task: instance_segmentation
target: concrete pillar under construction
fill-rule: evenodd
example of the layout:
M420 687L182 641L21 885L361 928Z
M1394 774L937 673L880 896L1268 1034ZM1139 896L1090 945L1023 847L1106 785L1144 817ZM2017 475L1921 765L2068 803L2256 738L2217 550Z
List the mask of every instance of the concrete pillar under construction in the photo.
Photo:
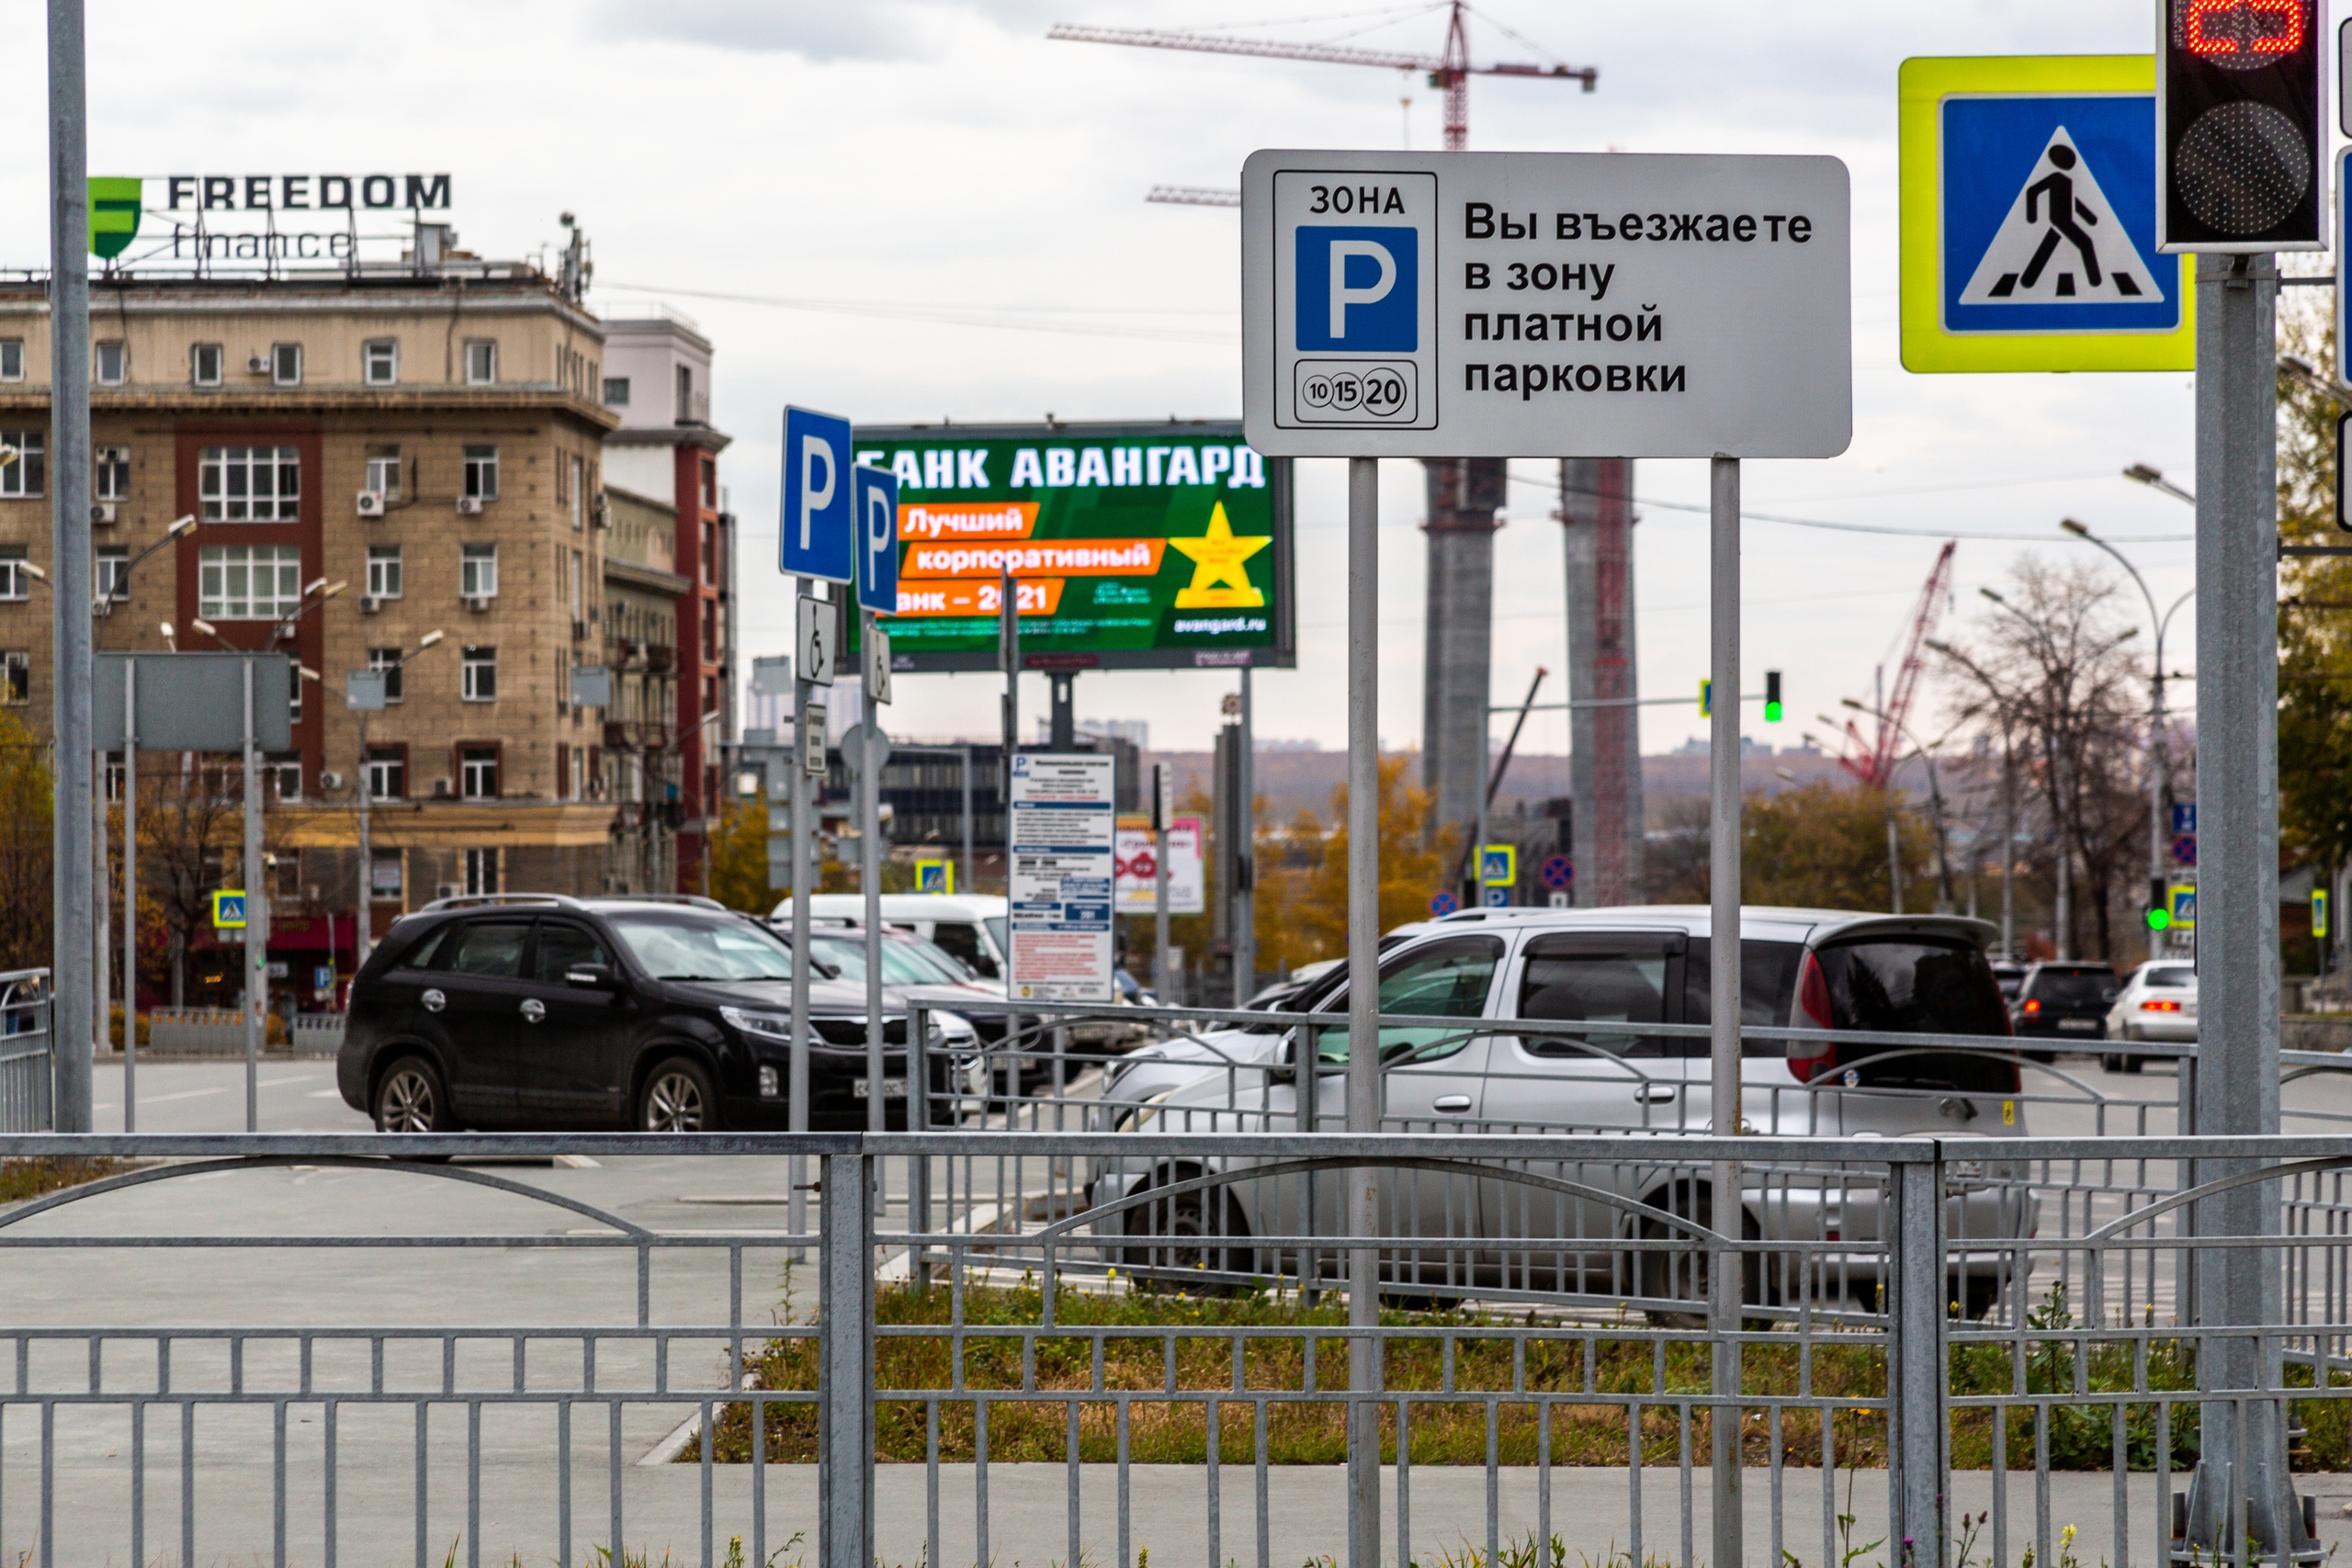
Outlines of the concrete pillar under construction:
M1507 463L1501 458L1427 460L1428 571L1425 640L1423 783L1435 797L1434 832L1442 836L1451 829L1459 846L1474 834L1487 767L1486 739L1490 677L1493 537L1505 500Z
M1576 870L1575 902L1583 908L1625 905L1643 901L1644 808L1641 768L1632 528L1633 460L1624 458L1562 460L1560 520L1564 525L1566 567L1568 697L1578 705L1571 708L1572 860Z

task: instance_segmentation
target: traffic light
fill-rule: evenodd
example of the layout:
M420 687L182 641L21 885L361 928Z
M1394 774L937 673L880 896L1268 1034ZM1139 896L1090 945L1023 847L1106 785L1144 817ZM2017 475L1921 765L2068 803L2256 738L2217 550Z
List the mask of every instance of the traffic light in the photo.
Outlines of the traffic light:
M2157 94L2158 199L2157 236L2159 250L2250 253L2325 247L2324 85L2317 0L2160 0L2165 19ZM2052 242L2075 224L2052 209Z
M1764 718L1767 723L1777 723L1782 720L1781 674L1778 670L1766 671L1766 684L1764 703Z
M2172 921L2166 880L2162 877L2151 878L2149 904L2144 912L2146 925L2152 932L2165 932L2172 927Z
M1700 714L1702 718L1712 716L1712 708L1711 698L1712 683L1711 680L1702 679L1699 683L1699 703Z

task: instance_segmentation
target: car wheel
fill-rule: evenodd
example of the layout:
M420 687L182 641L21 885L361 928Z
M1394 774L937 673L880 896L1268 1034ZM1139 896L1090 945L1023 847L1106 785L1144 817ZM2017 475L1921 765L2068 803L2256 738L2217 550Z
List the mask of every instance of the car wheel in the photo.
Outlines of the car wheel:
M664 1060L648 1074L639 1090L634 1125L637 1130L662 1133L689 1133L718 1130L721 1124L715 1086L707 1069L693 1059L680 1057Z
M1702 1330L1711 1327L1712 1256L1694 1244L1686 1247L1657 1247L1637 1253L1634 1272L1644 1297L1692 1303L1698 1311L1646 1309L1645 1315L1653 1325L1670 1329ZM1649 1207L1713 1229L1712 1194L1682 1186L1652 1197ZM1765 1301L1760 1256L1749 1251L1742 1258L1742 1301L1753 1305ZM1690 1241L1689 1230L1645 1216L1636 1226L1637 1238L1649 1242ZM1744 1239L1759 1239L1760 1232L1753 1217L1743 1212L1741 1230Z
M2105 1072L2112 1074L2122 1074L2131 1070L2126 1056L2120 1054L2100 1054L2099 1060L2101 1069Z
M446 1086L435 1066L421 1057L406 1057L395 1062L379 1081L374 1097L373 1112L377 1130L389 1133L444 1133L457 1131Z
M1209 1189L1155 1198L1125 1211L1124 1231L1127 1236L1162 1238L1151 1245L1124 1247L1121 1263L1129 1269L1159 1271L1164 1283L1166 1272L1180 1270L1242 1274L1256 1273L1254 1250L1215 1244L1221 1238L1246 1238L1250 1234L1238 1201L1227 1190ZM1219 1282L1206 1286L1211 1292L1227 1292L1238 1288Z

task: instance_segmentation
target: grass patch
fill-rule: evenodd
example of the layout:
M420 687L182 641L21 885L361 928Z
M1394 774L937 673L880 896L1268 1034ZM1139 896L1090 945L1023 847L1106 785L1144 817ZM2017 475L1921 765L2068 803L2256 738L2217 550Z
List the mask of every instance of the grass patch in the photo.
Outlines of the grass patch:
M1347 1341L1313 1331L1345 1329L1344 1301L1304 1307L1294 1295L1190 1296L1148 1291L1057 1293L1054 1333L1021 1336L1043 1321L1042 1292L1023 1286L964 1288L962 1354L946 1333L955 1299L947 1288L884 1287L876 1292L876 1458L884 1462L923 1462L929 1443L925 1404L892 1393L950 1390L1039 1394L1339 1391L1347 1385ZM1625 1406L1575 1404L1577 1393L1672 1398L1709 1388L1711 1347L1615 1336L1638 1325L1558 1325L1510 1314L1383 1309L1382 1325L1428 1332L1387 1344L1383 1371L1386 1390L1570 1395L1550 1410L1554 1464L1623 1467L1632 1453ZM1884 1415L1837 1403L1883 1397L1885 1356L1875 1339L1829 1329L1809 1345L1749 1346L1745 1354L1745 1393L1829 1401L1839 1466L1885 1463ZM2056 1290L2029 1314L2023 1358L2013 1341L1952 1346L1950 1385L1954 1394L2065 1394L2077 1389L2076 1347L2058 1336L2077 1322ZM2194 1391L2193 1348L2162 1337L2092 1347L2079 1381L2089 1393ZM1132 1463L1203 1464L1212 1438L1204 1404L1136 1398L1128 1403L1127 1453ZM1065 1462L1070 1439L1067 1401L1055 1397L988 1404L989 1455L999 1462ZM1268 1402L1265 1439L1270 1464L1340 1464L1346 1455L1342 1406L1277 1399ZM1417 1404L1408 1427L1415 1464L1485 1465L1491 1441L1484 1403ZM2050 1466L2060 1471L2106 1471L2113 1462L2113 1406L2054 1403L2048 1414ZM2031 1408L1956 1410L1951 1438L1954 1469L1991 1468L1996 1418L2005 1422L2007 1463L2030 1467L2036 1449ZM2305 1442L2293 1455L2298 1472L2352 1469L2352 1401L2341 1395L2297 1403ZM786 1392L817 1389L814 1337L773 1338L747 1357L759 1388ZM814 1404L765 1405L766 1455L773 1463L814 1462L818 1452ZM1531 1404L1504 1401L1497 1413L1491 1452L1505 1466L1537 1462L1542 1414ZM1119 1454L1116 1403L1100 1394L1078 1403L1077 1454L1081 1462L1114 1462ZM977 1457L978 1404L962 1393L938 1400L939 1459L967 1463ZM1221 1404L1216 1437L1222 1462L1250 1464L1257 1455L1256 1413L1248 1401ZM1676 1463L1684 1439L1681 1413L1668 1406L1643 1410L1639 1440L1645 1463ZM1821 1410L1808 1407L1781 1416L1783 1462L1811 1468L1822 1461ZM2152 1471L2158 1452L2157 1408L2153 1399L2123 1407L2127 1468ZM721 1463L751 1460L752 1406L737 1401L718 1407L712 1457ZM2184 1401L2171 1409L2171 1464L2180 1470L2197 1460L2198 1408ZM1751 1412L1743 1441L1747 1463L1770 1461L1769 1417ZM1693 1410L1688 1427L1693 1459L1703 1463L1713 1442L1710 1413ZM1382 1411L1384 1462L1398 1456L1394 1404ZM2310 1387L2309 1371L2289 1367L2289 1385ZM2352 1378L2336 1373L2330 1386L2352 1391ZM699 1440L679 1457L699 1463Z
M130 1168L126 1162L109 1157L39 1157L0 1159L0 1205L25 1201L63 1189L109 1178Z

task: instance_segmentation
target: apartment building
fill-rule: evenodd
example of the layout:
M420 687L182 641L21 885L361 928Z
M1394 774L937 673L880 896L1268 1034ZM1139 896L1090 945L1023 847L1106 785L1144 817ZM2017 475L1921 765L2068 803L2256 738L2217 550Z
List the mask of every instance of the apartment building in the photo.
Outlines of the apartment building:
M687 582L661 551L609 567L606 442L622 417L606 404L606 332L580 299L576 268L559 280L528 265L484 262L447 248L445 232L422 264L243 277L107 275L93 281L93 398L99 648L164 650L168 622L180 648L268 649L298 662L294 750L270 759L269 807L278 900L271 955L299 977L322 964L349 974L359 790L371 792L373 863L366 873L373 927L442 893L526 888L588 893L644 883L636 846L617 840L605 711L574 706L572 671L606 662L617 637L604 623L616 570L629 578L631 615L676 621ZM43 279L0 283L0 698L45 735L53 684L48 594L14 563L49 564L48 313ZM366 748L343 696L346 671L390 669L386 710L368 716ZM691 518L639 519L639 532L685 536L717 516L698 501ZM183 515L197 526L131 570L131 562Z

